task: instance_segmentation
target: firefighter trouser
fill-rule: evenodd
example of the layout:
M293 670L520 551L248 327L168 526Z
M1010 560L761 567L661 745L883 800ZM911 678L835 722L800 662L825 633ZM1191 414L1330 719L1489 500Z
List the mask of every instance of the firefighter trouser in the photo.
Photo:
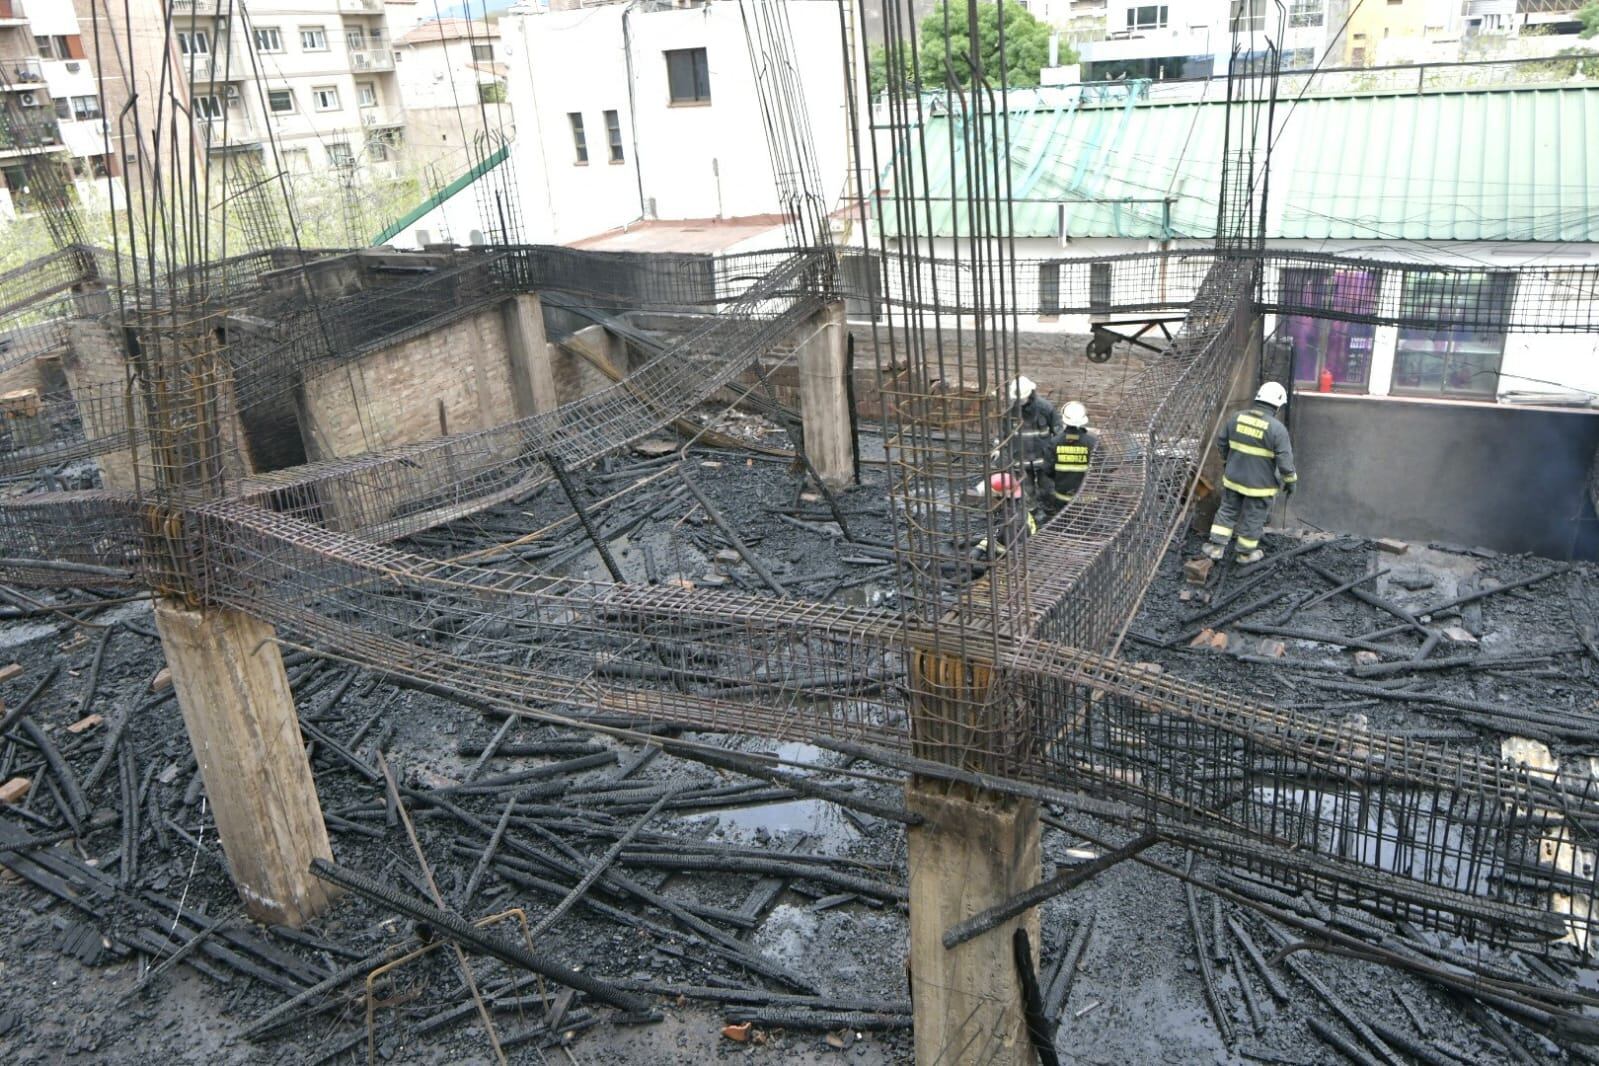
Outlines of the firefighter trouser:
M1225 546L1229 540L1236 539L1238 553L1243 554L1257 548L1266 524L1274 496L1248 496L1231 489L1224 489L1220 506L1211 527L1209 536L1212 542Z

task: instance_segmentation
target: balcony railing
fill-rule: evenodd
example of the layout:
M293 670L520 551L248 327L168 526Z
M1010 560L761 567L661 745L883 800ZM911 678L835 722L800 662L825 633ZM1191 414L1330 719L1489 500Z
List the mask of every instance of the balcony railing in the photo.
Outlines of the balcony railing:
M18 153L53 149L61 145L60 128L56 119L30 116L14 126L0 126L0 153Z
M208 148L240 147L258 144L264 137L248 122L232 118L226 120L219 118L200 123L201 136Z
M1574 17L1584 5L1585 0L1517 0L1516 9L1517 14L1568 14Z
M361 124L367 128L383 128L400 126L404 125L404 117L402 112L397 109L379 107L361 109Z
M339 10L341 14L383 14L382 0L339 0Z
M25 88L45 83L42 66L35 61L19 59L0 60L0 70L4 71L5 80L10 83L4 87L10 89Z
M191 82L226 82L247 80L252 76L253 66L249 57L241 55L228 48L218 51L213 44L213 51L206 53L196 53L181 57L185 73Z
M175 27L181 28L190 17L227 17L233 9L232 0L170 0L170 7Z
M369 48L362 50L353 50L349 53L351 69L357 71L380 71L393 69L393 53L388 48Z

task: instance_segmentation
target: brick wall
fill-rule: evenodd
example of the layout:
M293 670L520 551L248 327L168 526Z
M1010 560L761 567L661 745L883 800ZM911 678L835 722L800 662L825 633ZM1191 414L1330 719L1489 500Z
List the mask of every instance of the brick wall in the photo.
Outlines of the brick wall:
M346 457L441 436L440 405L450 434L492 427L515 419L514 395L509 369L504 325L498 307L491 307L432 331L346 361L325 363L308 369L300 387L299 410L308 459Z

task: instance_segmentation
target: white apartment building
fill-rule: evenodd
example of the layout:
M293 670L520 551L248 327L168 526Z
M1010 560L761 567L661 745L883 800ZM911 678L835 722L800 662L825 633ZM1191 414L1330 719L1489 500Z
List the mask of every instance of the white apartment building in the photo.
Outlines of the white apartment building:
M117 160L108 152L98 84L73 7L62 0L0 0L0 89L8 115L27 124L20 137L0 133L0 218L30 210L26 157L44 155L59 157L70 166L81 195L92 195L97 187L94 178L117 172Z
M1174 0L1152 3L1137 0L1109 0L1105 5L1106 40L1079 43L1084 81L1130 78L1175 79L1225 75L1236 39L1243 53L1263 57L1278 31L1279 13L1275 0ZM1312 68L1334 47L1350 0L1285 0L1286 24L1283 28L1282 67L1286 70Z
M523 241L568 244L643 224L660 229L676 221L698 248L707 245L712 232L764 234L757 244L780 244L784 205L778 192L743 20L737 0L713 0L688 7L615 3L563 11L512 10L500 22L510 104L518 120L510 155ZM830 0L788 0L787 9L797 74L813 138L822 199L831 208L839 203L849 168L849 130L838 6ZM467 244L469 234L496 228L480 215L486 201L468 182L446 190L396 226L387 239L397 246L415 246L446 237ZM481 181L504 180L496 173L486 173Z
M385 0L263 0L245 7L227 0L171 0L174 37L190 86L194 110L210 155L238 153L258 158L270 170L281 167L289 173L370 168L381 174L403 146L404 119Z
M495 149L511 136L514 128L512 110L507 101L507 69L497 25L473 20L448 18L421 22L394 39L397 75L406 114L406 141L411 158L452 175L468 168L472 161Z

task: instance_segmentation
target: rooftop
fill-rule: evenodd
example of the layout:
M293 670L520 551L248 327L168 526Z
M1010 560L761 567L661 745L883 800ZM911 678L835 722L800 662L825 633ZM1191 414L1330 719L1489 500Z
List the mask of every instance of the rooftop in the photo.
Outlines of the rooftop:
M715 253L767 233L785 224L784 215L769 214L723 219L649 220L572 242L570 247L596 251Z
M1599 173L1599 140L1589 135L1599 122L1599 86L1343 96L1278 101L1273 121L1274 147L1266 237L1285 239L1370 239L1520 241L1599 241L1599 207L1593 176ZM1099 106L1037 95L1009 112L1008 128L1016 237L1210 238L1215 235L1226 118L1225 101L1167 103L1127 101ZM927 120L927 162L934 233L970 232L965 219L955 217L949 200L965 187L964 164L950 167L946 114ZM894 188L891 162L878 186L886 195ZM885 232L894 236L897 220L884 215Z
M468 39L494 40L499 38L499 31L494 25L474 20L450 18L430 20L417 25L397 39L396 44L404 46L414 46Z

